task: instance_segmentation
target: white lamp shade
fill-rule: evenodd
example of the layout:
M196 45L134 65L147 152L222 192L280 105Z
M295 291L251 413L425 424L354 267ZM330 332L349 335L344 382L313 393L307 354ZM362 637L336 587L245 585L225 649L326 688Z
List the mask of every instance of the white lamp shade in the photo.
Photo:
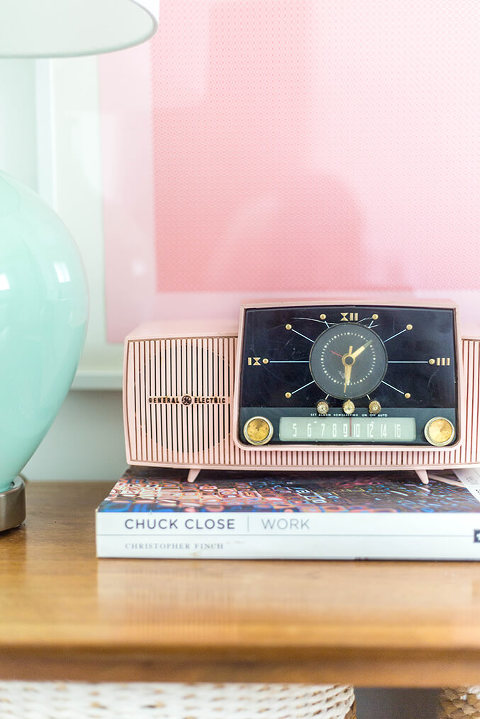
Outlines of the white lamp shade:
M153 35L158 25L159 0L0 0L0 57L63 57L95 54L117 50L141 43Z

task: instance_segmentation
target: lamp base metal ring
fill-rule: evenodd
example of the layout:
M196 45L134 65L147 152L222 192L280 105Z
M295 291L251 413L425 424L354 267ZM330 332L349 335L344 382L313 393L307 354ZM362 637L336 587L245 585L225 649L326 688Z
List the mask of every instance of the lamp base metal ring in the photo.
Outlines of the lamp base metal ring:
M10 488L0 493L0 532L17 527L25 520L26 513L25 504L25 485L23 480L18 476L12 483Z

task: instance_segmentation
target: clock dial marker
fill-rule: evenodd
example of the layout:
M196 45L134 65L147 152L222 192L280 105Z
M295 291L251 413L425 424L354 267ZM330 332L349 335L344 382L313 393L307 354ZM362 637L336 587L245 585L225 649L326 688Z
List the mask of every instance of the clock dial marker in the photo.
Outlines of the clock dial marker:
M302 390L311 385L315 383L312 381L304 385L289 393L290 395L291 396Z
M314 342L315 341L300 332L296 330L291 326L290 325L290 330L296 334L302 337L313 344Z
M405 395L404 391L399 389L388 383L384 381L381 383L401 394L405 396Z

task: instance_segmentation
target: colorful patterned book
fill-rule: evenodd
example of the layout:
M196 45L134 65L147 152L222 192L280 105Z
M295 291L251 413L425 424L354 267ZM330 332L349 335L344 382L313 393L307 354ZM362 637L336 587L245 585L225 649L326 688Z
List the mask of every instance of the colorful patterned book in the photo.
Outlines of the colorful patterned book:
M97 557L178 558L377 559L480 560L480 472L471 469L431 472L429 485L421 484L414 471L370 472L323 472L318 474L297 472L202 471L193 485L186 481L187 470L134 468L127 470L98 508L96 516Z

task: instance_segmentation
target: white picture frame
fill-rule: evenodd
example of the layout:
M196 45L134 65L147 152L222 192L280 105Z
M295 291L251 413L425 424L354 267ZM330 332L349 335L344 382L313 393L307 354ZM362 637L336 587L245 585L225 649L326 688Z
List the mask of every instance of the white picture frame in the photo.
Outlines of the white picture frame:
M84 264L89 290L89 321L84 349L72 387L75 390L120 390L122 385L123 344L108 343L106 336L103 227L102 220L102 182L101 167L97 59L93 57L74 58L36 61L37 160L38 192L60 216L71 232L78 246Z

